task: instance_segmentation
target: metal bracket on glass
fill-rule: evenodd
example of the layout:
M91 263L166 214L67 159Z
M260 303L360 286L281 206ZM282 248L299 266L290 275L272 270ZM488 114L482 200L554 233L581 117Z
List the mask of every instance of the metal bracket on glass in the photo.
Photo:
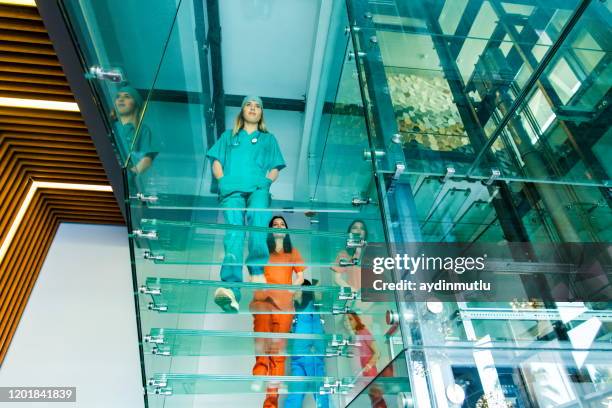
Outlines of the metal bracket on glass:
M339 392L342 394L348 394L355 386L354 382L352 380L344 379L340 382L338 389L339 387Z
M136 196L137 199L142 202L149 203L155 203L158 201L158 197L156 196L147 196L142 193L137 193Z
M338 391L341 384L342 383L338 380L331 378L326 378L323 384L320 388L320 394L336 394Z
M164 344L165 340L163 335L152 336L148 334L143 337L143 341L146 343L159 344Z
M352 200L351 204L356 207L369 204L371 203L371 199L369 198L364 199L360 197L354 197Z
M375 159L379 159L384 157L387 153L383 150L378 149L374 150L374 154L371 153L373 152L369 149L364 149L363 153L363 157L364 161L366 161L371 160L373 156Z
M172 395L172 388L168 387L162 387L158 388L155 388L154 390L154 394L167 396Z
M336 347L330 346L332 347L327 347L325 351L325 357L337 357L342 356L342 348L340 347Z
M449 181L455 175L456 171L454 167L447 167L446 170L446 172L442 179L442 182L445 183Z
M493 184L501 175L501 171L498 169L494 169L496 168L492 169L491 168L491 173L490 177L486 180L483 181L485 185L489 186Z
M156 255L149 251L150 250L145 250L143 255L144 259L156 261L163 261L165 260L165 256L163 255Z
M344 345L345 344L345 340L341 335L335 334L334 333L330 342L330 346L333 347L339 347Z
M354 291L349 287L341 287L339 292L338 295L338 300L354 300L358 299L358 293Z
M395 171L393 175L387 191L390 194L394 192L396 185L399 180L399 179L404 172L406 168L406 167L405 163L396 163Z
M167 305L162 304L156 305L155 303L151 302L148 305L148 309L153 311L162 312L167 312L168 310L168 309Z
M153 230L149 231L138 229L133 231L134 236L138 237L137 238L153 240L157 240L158 236L157 231Z
M344 267L352 266L356 266L360 265L360 260L355 258L348 260L344 258L341 258L338 263L339 263L339 266Z
M352 309L345 305L341 306L337 305L333 305L332 308L332 314L336 315L340 314L344 314L351 313L352 311Z
M169 349L167 348L165 348L163 349L156 346L154 346L151 351L153 355L167 356L171 356L171 353Z
M367 242L359 235L357 234L353 234L349 233L349 237L347 238L346 245L347 248L361 248L365 246Z
M88 79L106 80L117 83L124 82L124 76L122 71L118 68L105 69L99 66L91 66L85 76Z
M348 54L348 61L351 61L355 59L355 57L362 58L364 58L367 54L364 52L360 51L356 53L352 51L351 50ZM358 29L357 31L359 31Z
M162 388L167 386L167 381L165 380L159 380L152 378L150 378L148 382L148 385L154 387Z
M161 289L159 288L148 288L148 287L143 285L139 288L139 292L142 294L149 295L161 295Z

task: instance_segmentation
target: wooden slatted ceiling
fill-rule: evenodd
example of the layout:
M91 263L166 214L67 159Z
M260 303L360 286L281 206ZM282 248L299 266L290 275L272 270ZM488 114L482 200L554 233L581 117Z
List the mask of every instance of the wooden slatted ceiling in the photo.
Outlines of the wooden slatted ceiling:
M93 143L79 113L4 107L0 107L0 243L4 241L33 180L104 185L109 184ZM79 222L113 224L124 224L122 217L112 193L74 190L60 190L38 189L5 256L0 263L0 365L3 360L56 230L61 222ZM0 96L6 97L74 102L69 86L37 10L31 7L0 5Z

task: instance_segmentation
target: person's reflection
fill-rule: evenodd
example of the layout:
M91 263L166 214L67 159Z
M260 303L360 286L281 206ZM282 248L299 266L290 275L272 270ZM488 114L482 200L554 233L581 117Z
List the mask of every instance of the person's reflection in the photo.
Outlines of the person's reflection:
M361 288L361 269L360 262L362 254L362 247L352 248L347 247L338 253L334 263L335 266L331 268L334 272L334 280L337 285L344 287L350 287L353 292L358 292ZM364 221L360 220L354 220L349 226L347 231L351 236L360 238L367 241L368 235L367 227Z
M125 86L120 88L115 97L113 110L110 115L114 120L113 125L117 139L116 142L119 147L122 159L127 162L127 167L132 175L142 174L150 167L158 153L158 149L155 148L151 131L149 127L142 123L137 136L138 122L140 117L143 104L143 100L138 91L134 88L130 86Z

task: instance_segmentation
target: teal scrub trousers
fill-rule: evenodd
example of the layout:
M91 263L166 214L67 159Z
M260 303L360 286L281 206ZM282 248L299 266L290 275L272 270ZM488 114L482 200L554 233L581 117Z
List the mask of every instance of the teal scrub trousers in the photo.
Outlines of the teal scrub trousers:
M267 227L272 214L270 211L264 211L270 206L270 194L268 189L258 189L250 193L244 192L234 192L221 199L221 208L233 208L233 210L224 210L225 222L230 225L243 226ZM220 273L221 280L227 282L242 282L243 249L246 231L230 229L225 231L224 245L225 254ZM248 242L248 255L245 263L251 276L264 274L264 266L269 258L269 252L266 241L267 232L258 232L250 231ZM238 289L232 288L237 301L239 302L241 295ZM248 209L259 209L253 212Z

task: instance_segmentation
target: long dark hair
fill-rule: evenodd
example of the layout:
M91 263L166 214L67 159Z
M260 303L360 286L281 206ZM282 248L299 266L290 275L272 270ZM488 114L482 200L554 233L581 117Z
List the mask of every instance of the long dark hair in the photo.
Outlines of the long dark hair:
M273 233L269 233L266 240L268 248L270 253L276 253L276 246L275 239ZM285 234L283 241L283 253L292 253L292 245L291 240L289 234ZM282 219L288 229L288 225L284 217L278 215L273 217L270 221L268 226L271 228L273 227L273 223L275 219Z
M363 239L367 242L368 236L368 231L366 223L361 219L356 219L352 221L347 230L347 233L351 233L350 232L352 228L356 223L360 223L363 225L364 235ZM346 250L349 255L352 256L356 253L356 248L347 248Z

